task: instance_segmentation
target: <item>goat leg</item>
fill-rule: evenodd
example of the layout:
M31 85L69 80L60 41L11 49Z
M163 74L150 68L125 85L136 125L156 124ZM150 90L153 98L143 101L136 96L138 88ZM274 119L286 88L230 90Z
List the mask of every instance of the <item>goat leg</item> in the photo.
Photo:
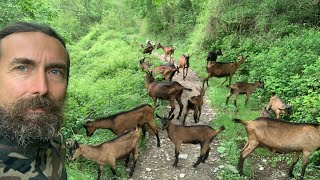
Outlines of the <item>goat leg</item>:
M205 155L203 159L202 158L202 163L205 163L205 160L208 159L209 153L211 149L209 146L208 150L207 150Z
M179 152L181 147L181 143L179 143L175 145L175 160L173 164L173 167L177 167L177 164L179 160L178 161L179 156Z
M187 116L190 109L189 110L188 104L184 113L183 122L182 124L185 125L185 121Z
M204 155L200 155L198 158L197 162L194 164L193 165L194 169L195 168L203 161Z
M99 165L98 170L98 175L97 180L102 180L103 179L102 175L103 171L103 165Z
M138 145L136 145L134 149L133 147L132 155L133 153L133 164L130 171L129 175L131 178L134 172L138 156Z
M302 169L300 177L301 180L304 178L305 171L307 166L307 162L309 157L311 154L310 152L303 151L302 156Z
M142 129L141 127L143 135L142 138L145 139L147 129L146 129L145 125L142 125Z
M129 160L130 158L130 154L128 154L125 161L125 167L128 167Z
M181 100L181 97L182 91L181 94L176 97L176 99L178 103L180 108L179 113L177 118L178 120L181 116L183 108L184 107Z
M197 119L198 115L198 109L196 107L194 110L194 122L197 123L198 123Z
M227 81L228 77L229 76L226 76L226 80L221 84L221 86ZM230 84L229 83L229 85L230 85Z
M299 158L300 153L298 152L294 152L293 157L293 161L291 166L289 170L289 174L288 174L290 178L293 178L294 177L293 172L294 167L296 164Z

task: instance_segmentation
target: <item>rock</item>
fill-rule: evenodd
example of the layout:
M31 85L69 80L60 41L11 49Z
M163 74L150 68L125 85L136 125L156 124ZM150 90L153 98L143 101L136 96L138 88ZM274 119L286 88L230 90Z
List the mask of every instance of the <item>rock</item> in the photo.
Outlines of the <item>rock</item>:
M180 178L184 178L185 176L185 174L180 174L179 176Z
M263 171L264 169L263 165L262 167L261 165L259 168L260 171Z
M188 155L189 154L179 154L179 158L182 159L187 159Z
M149 172L151 171L151 168L146 168L146 171Z

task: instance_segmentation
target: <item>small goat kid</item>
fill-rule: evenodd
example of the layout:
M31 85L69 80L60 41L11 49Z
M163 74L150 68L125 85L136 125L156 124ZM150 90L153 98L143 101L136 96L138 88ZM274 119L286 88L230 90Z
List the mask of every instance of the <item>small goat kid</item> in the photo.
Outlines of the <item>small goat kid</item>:
M181 144L200 144L201 146L200 155L196 163L193 164L193 167L197 167L200 163L205 163L205 160L208 158L210 150L211 150L210 145L213 140L214 137L216 136L226 128L222 125L218 130L214 130L211 126L203 125L189 126L175 125L170 121L174 118L174 114L169 117L160 117L160 116L156 114L156 116L160 119L161 119L162 124L162 128L167 130L168 136L170 140L174 143L175 147L175 160L173 164L174 167L177 167L178 160L179 154L181 148Z
M277 97L275 93L272 93L272 97L271 97L269 102L266 108L268 111L271 110L273 111L278 119L282 117L280 116L288 116L292 115L293 111L292 107L291 105L287 105L281 98Z
M170 115L172 114L175 108L175 100L177 101L180 107L179 114L177 118L178 119L180 118L183 108L183 104L181 100L181 97L184 90L191 91L192 91L192 89L184 87L179 83L175 81L155 82L152 73L148 71L146 71L145 78L147 94L153 99L154 103L154 107L155 105L156 107L157 99L168 100L170 101L171 110L169 114Z
M180 57L179 61L179 65L178 68L182 68L183 70L183 79L184 81L186 76L187 76L189 66L189 62L190 56L188 55L184 55L184 54Z
M155 134L157 139L157 146L160 147L160 141L157 128L154 121L154 109L151 105L147 104L143 104L141 105L136 107L128 111L119 112L119 113L107 117L92 119L88 119L83 126L86 130L86 134L90 137L96 130L100 128L107 129L111 130L114 134L118 135L124 132L129 129L135 128L138 125L142 126L142 127L147 124L152 130ZM143 134L145 137L145 129L143 129Z
M184 113L183 122L182 124L185 125L185 121L187 116L190 109L194 111L194 113L193 115L195 123L198 123L200 119L201 112L203 104L203 98L205 94L206 89L200 88L201 89L196 88L199 90L200 94L196 96L193 96L189 99L188 99L186 108Z
M226 104L227 106L230 97L234 94L235 94L234 103L235 106L237 106L237 99L239 94L246 94L245 105L247 105L248 100L251 94L258 88L264 88L264 83L261 81L256 81L255 83L239 82L236 83L232 85L227 85L227 87L231 89L230 90L228 97L227 95Z
M98 172L98 179L102 179L104 166L105 164L109 164L112 172L116 177L116 160L122 159L122 158L126 157L126 163L125 161L126 168L128 165L130 153L133 155L133 164L131 168L129 176L131 177L133 174L137 160L138 156L138 149L140 134L140 128L135 128L137 129L129 130L115 138L113 140L107 141L98 145L79 145L76 141L74 144L71 151L72 153L70 160L74 160L81 156L90 159L94 161L99 165Z
M213 63L211 62L216 62L218 56L223 55L221 49L221 48L218 49L213 51L209 51L207 57L206 61L207 59L207 65L210 63L208 62Z
M172 57L171 57L174 53L174 48L171 46L162 46L160 43L160 41L157 46L157 49L162 48L165 54L164 58L166 62L167 60L168 55L170 58L169 62L171 63Z
M262 147L268 149L273 152L282 153L293 153L293 162L290 168L289 173L290 178L295 176L292 173L293 169L299 158L300 153L302 152L302 164L301 179L303 178L307 164L308 159L311 154L320 148L320 125L318 124L295 123L287 122L282 120L270 118L262 117L249 121L245 121L238 119L233 119L234 122L243 124L245 127L247 132L248 140L241 152L238 164L238 169L240 174L243 175L243 166L245 158L250 154L258 147Z
M206 66L207 74L203 82L203 88L205 84L206 81L208 87L208 81L210 77L216 77L220 78L222 77L226 77L226 80L221 84L223 85L227 80L229 76L229 86L231 83L232 77L237 70L240 66L241 64L245 62L246 58L242 56L240 56L238 57L239 61L235 62L213 62L213 63Z

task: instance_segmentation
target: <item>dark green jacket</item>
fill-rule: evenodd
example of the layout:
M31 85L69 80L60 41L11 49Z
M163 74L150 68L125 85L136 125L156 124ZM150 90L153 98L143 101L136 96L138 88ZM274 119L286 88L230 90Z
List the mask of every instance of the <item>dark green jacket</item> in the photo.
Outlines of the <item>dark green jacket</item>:
M67 179L66 171L65 167L66 147L65 142L63 136L59 133L55 138L46 143L39 144L36 146L25 148L20 147L11 141L1 135L0 136L0 180L21 179L40 180L44 179L55 180L63 180Z

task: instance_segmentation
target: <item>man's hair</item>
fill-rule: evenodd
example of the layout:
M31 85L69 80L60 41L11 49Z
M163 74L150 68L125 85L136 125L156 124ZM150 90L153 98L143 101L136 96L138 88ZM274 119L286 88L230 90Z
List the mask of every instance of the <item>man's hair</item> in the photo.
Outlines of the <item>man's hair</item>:
M39 24L30 22L17 22L13 24L8 26L2 30L0 32L0 41L7 36L15 33L24 32L40 32L52 37L60 41L66 50L67 56L67 79L69 79L70 61L70 59L68 51L67 51L65 42L58 33L55 32L50 26L46 25ZM1 56L1 52L0 50L0 54Z

